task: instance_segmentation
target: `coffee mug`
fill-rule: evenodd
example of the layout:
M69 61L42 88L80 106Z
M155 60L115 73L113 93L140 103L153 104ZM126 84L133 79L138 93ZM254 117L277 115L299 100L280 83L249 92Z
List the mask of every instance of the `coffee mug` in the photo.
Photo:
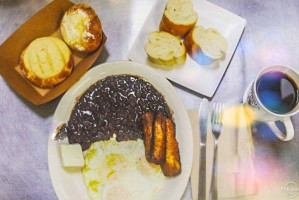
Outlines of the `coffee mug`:
M253 110L255 117L256 121L266 122L278 138L284 141L291 140L294 136L294 128L290 117L298 113L299 111L299 92L298 88L299 84L299 75L297 71L291 68L285 66L279 65L275 65L264 69L258 74L256 78L248 87L243 98L243 103ZM281 121L285 127L286 133L283 133L276 125L275 121Z

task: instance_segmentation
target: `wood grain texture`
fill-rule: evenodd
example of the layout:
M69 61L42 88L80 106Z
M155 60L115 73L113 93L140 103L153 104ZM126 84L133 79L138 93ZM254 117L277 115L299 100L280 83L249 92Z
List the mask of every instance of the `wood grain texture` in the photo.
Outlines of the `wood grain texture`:
M245 18L247 22L243 35L226 73L212 101L221 101L229 105L240 103L245 89L261 69L272 64L279 63L290 66L299 70L299 41L297 37L299 33L299 0L275 0L269 1L247 0L210 0L214 3ZM52 188L47 166L47 142L52 116L60 99L60 97L42 106L35 106L25 100L13 91L0 76L0 186L0 200L21 199L57 199ZM150 0L124 0L120 1L114 0L87 0L82 2L91 5L100 17L105 33L109 39L103 52L97 60L94 65L113 60L126 60L130 48L154 2ZM269 173L274 177L279 177L282 170L288 172L288 178L283 179L281 185L270 189L280 192L280 187L291 181L295 181L299 186L299 176L298 172L299 166L299 116L292 117L297 134L292 141L283 143L275 140L271 142L263 140L263 125L253 129L259 131L255 136L255 143L259 146L258 157L260 161L268 157L274 157L276 162L282 163L278 168ZM0 45L4 42L16 29L42 8L50 2L50 0L0 0ZM187 109L195 109L199 107L201 96L175 85ZM191 199L190 184L183 199ZM77 4L79 0L74 0Z

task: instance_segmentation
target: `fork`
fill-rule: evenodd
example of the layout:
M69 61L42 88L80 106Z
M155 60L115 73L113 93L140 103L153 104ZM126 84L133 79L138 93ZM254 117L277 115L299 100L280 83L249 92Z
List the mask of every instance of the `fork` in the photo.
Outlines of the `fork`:
M214 138L214 150L213 163L212 176L210 189L209 198L211 200L216 200L218 199L217 182L217 166L218 146L218 140L220 136L222 128L223 122L222 124L223 118L223 112L224 104L222 103L214 103L213 106L212 116L211 117L212 131Z

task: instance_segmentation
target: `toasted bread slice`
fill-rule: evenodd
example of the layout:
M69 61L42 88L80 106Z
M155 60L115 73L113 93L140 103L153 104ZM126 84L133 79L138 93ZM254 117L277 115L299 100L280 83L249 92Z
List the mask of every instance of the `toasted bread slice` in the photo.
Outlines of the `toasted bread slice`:
M151 150L151 162L155 164L163 164L165 160L165 152L166 142L165 123L166 117L160 112L158 112L155 117L153 131L154 129L153 136Z
M26 49L22 52L20 60L20 67L26 78L31 82L40 87L51 87L56 85L61 82L69 76L73 68L73 60L71 51L68 47L63 41L58 38L52 37L41 37L43 38L38 38L31 42Z
M169 177L176 176L181 173L181 167L179 151L178 142L176 141L175 134L175 125L171 118L167 118L165 123L166 137L166 156L165 161L161 166L164 175Z
M151 162L151 147L152 139L153 129L154 113L150 112L148 112L142 115L142 122L144 137L145 155L146 158L148 162Z
M223 56L227 49L228 44L226 38L223 37L216 29L212 28L205 29L201 26L197 26L188 34L184 41L187 51L190 56L197 61L201 62L205 60L212 59L212 60L219 59Z
M186 50L184 45L183 42L176 37L166 32L161 31L153 32L149 34L148 41L148 42L145 47L145 50L148 56L151 61L157 64L170 66L176 64L182 63L185 62L186 58Z
M194 11L193 7L193 3L189 0L169 0L165 8L162 19L160 25L160 30L169 32L170 33L177 36L183 36L185 35L193 28L197 21L198 17L197 13Z

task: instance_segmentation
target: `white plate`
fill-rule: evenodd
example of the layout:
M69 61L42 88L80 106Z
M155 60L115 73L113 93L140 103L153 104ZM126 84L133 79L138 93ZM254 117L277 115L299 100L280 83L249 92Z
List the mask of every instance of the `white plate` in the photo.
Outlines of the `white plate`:
M132 47L129 54L129 59L136 62L148 65L148 66L153 67L161 74L169 79L194 91L209 97L213 96L228 66L241 36L246 23L246 20L232 13L206 1L193 0L194 8L198 14L198 20L197 25L201 25L207 28L212 27L217 29L228 41L228 48L224 59L213 63L209 65L200 65L193 60L188 55L185 63L177 66L170 70L161 69L158 65L152 63L147 59L147 55L144 48L148 40L148 34L153 31L157 31L159 29L159 25L167 0L160 0L155 4L145 22Z
M70 115L73 107L75 104L75 99L94 83L110 75L125 74L137 75L142 77L149 82L159 91L163 94L167 103L174 112L174 116L176 125L177 136L176 137L179 143L180 154L182 166L182 173L177 177L168 179L165 181L165 185L159 194L157 199L162 200L169 199L173 200L180 199L186 187L190 175L192 163L193 149L192 131L190 121L182 102L172 85L162 76L156 72L140 64L128 61L118 61L103 64L93 68L86 73L74 86L65 93L58 106L53 117L54 127L63 122L68 121ZM48 145L48 165L52 183L57 196L61 200L71 200L78 199L83 200L88 199L86 187L84 184L82 175L80 170L67 171L62 166L60 157L59 144L51 139L52 132L49 138Z

